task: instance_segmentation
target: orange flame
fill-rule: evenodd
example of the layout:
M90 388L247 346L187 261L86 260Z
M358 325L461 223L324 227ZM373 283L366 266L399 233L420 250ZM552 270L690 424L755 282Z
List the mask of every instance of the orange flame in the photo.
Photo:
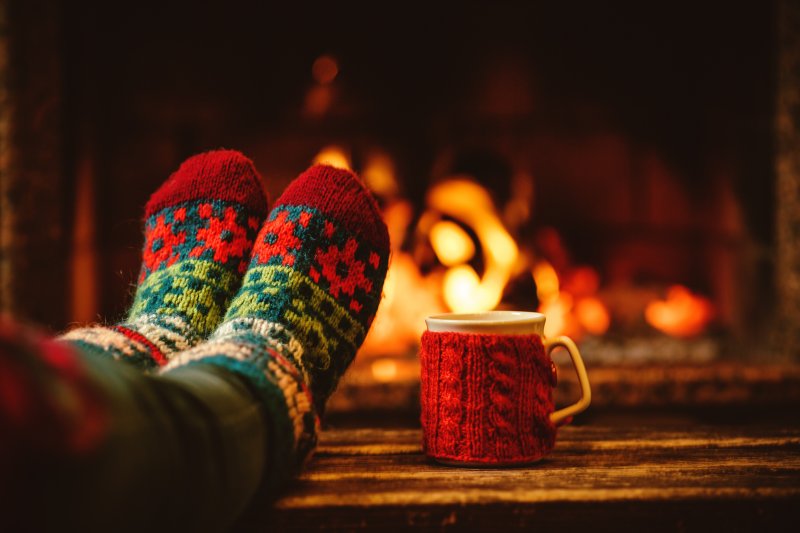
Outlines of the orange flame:
M384 153L376 151L369 155L360 174L366 185L376 194L385 198L393 198L397 196L399 192L399 186L395 174L394 164L390 157Z
M569 335L578 341L585 335L604 335L612 325L611 308L618 312L612 292L600 292L601 279L597 270L584 265L570 265L569 256L557 232L551 229L543 251L552 261L530 259L530 254L521 254L517 244L507 230L488 191L467 177L456 176L432 186L426 196L427 211L419 218L415 231L428 239L430 246L417 249L414 256L401 249L414 215L411 204L401 198L392 158L381 152L374 152L367 159L362 173L368 186L385 200L384 218L391 234L392 254L384 289L384 298L362 348L364 352L383 357L370 362L373 380L392 381L399 379L401 366L391 357L410 353L415 350L425 326L424 317L449 310L457 312L477 312L496 308L511 277L528 269L535 281L540 311L546 315L545 336ZM664 333L680 337L687 337L701 333L713 317L713 307L707 299L693 294L684 287L677 285L669 289L665 300L637 300L636 314L643 309L647 322ZM314 160L339 167L352 168L348 152L340 146L328 146ZM421 272L418 259L432 252L439 266L428 273ZM482 253L483 275L479 274L470 263L477 253Z
M502 223L488 191L473 181L458 177L439 183L429 190L426 200L429 208L457 219L474 231L484 251L485 267L483 277L479 276L471 266L460 263L469 259L475 251L468 235L458 225L439 222L430 229L437 233L432 244L439 260L450 268L444 274L444 300L448 307L454 312L479 312L493 309L500 303L504 289L511 276L513 267L518 258L518 247Z
M442 264L446 266L453 266L467 262L474 256L475 250L474 244L470 236L456 223L449 221L439 221L434 224L430 231L430 241L435 253Z
M326 147L325 147L317 154L313 160L313 164L324 164L348 170L352 170L349 154L342 147L335 145L331 145Z
M387 382L394 380L398 373L398 366L396 360L389 358L379 358L372 362L371 367L372 376L376 381Z
M416 346L425 327L424 319L429 315L446 312L441 303L441 276L423 276L410 255L400 251L392 256L384 286L384 297L362 348L365 353L388 355L402 355Z
M441 302L442 275L433 274L423 275L411 255L400 250L404 235L413 215L412 205L405 201L396 201L387 205L383 212L383 216L389 230L392 252L383 291L383 297L375 318L362 347L362 353L373 355L403 355L415 349L425 328L424 320L427 316L447 311ZM388 365L378 365L373 371L373 377L378 380L389 375Z
M575 313L578 321L589 334L600 335L604 333L608 330L611 321L609 313L604 304L598 299L594 297L589 297L579 300L575 306Z
M714 311L711 303L706 298L692 294L690 290L680 285L674 285L668 289L666 300L654 300L647 305L645 311L645 317L648 323L660 331L676 337L690 337L701 333L713 317Z
M539 262L534 266L532 274L536 283L537 289L537 295L541 303L545 304L557 298L560 287L558 275L552 265L548 262L543 260Z
M610 313L605 305L595 294L599 286L599 277L596 271L588 267L579 267L572 269L568 278L569 283L563 286L555 269L549 262L542 260L535 264L532 270L532 274L537 287L537 294L540 302L539 311L548 316L545 325L545 336L554 336L566 334L579 339L586 333L601 335L607 331L611 323Z

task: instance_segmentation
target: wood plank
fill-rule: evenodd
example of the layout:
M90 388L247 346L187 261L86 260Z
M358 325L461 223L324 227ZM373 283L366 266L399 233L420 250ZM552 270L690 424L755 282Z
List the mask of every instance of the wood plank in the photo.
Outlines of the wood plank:
M707 528L739 530L766 526L779 531L789 519L794 519L800 499L800 421L766 421L741 425L703 424L685 417L631 417L601 418L591 425L563 427L553 454L536 464L514 468L461 468L437 464L420 453L420 429L333 429L323 432L317 454L303 474L272 507L250 515L239 525L242 531L264 530L258 524L269 524L279 529L394 530L410 526L432 529L493 529L510 527L618 529L619 524L651 530Z

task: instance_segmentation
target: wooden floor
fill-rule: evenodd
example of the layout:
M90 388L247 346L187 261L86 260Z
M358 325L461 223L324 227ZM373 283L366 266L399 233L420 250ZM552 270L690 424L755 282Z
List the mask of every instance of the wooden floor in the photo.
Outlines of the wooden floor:
M738 419L734 412L722 420L683 415L641 414L597 416L581 425L562 428L556 448L547 459L528 467L508 469L458 468L436 464L420 454L420 429L330 429L324 432L315 458L304 473L266 515L248 517L240 526L245 531L302 530L395 530L413 526L434 530L461 529L500 531L510 528L570 531L588 527L593 531L652 530L789 530L800 531L800 416Z

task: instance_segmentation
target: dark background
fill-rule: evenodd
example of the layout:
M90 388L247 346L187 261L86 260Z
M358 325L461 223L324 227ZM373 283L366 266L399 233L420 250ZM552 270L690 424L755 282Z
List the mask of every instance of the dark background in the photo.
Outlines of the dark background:
M505 169L522 166L534 175L536 194L530 228L557 227L577 261L595 265L605 276L622 244L635 255L644 243L664 251L643 251L629 274L642 282L683 282L701 291L713 292L713 273L703 251L722 240L738 252L758 251L746 267L761 289L771 289L766 260L773 242L773 188L772 147L774 12L771 2L716 3L648 2L591 3L473 2L446 6L402 3L353 5L336 4L290 6L286 3L136 2L120 6L108 1L59 2L47 12L57 33L52 53L60 66L59 103L65 237L73 230L77 182L91 183L96 261L95 317L113 321L126 309L138 266L141 242L141 210L148 197L183 159L197 152L221 146L240 149L256 161L273 199L325 144L340 143L351 148L357 171L360 155L377 146L393 156L404 194L419 204L443 153L450 168L489 169L487 183L502 204L509 195ZM649 191L639 177L655 157L687 202L671 220L651 223ZM332 104L325 114L313 117L303 110L306 94L314 84L310 66L322 53L334 56L339 64ZM731 230L715 226L719 179L733 190L744 224ZM38 31L33 8L18 7L11 18L17 32ZM45 320L56 329L77 318L68 297L50 304L66 310ZM674 270L661 268L676 254L682 254ZM18 68L36 68L22 56Z

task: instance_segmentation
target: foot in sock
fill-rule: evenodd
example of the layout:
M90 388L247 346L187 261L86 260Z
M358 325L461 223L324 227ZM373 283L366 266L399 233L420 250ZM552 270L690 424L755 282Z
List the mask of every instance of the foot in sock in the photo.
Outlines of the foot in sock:
M327 400L361 344L373 319L379 303L388 262L389 238L375 201L356 176L345 170L319 165L311 168L295 180L278 200L257 238L251 261L240 290L231 303L224 321L207 342L177 355L164 370L169 372L186 365L209 364L220 366L242 377L262 400L270 426L271 464L265 484L273 488L302 463L315 445L318 420Z
M267 213L267 203L258 174L251 161L236 151L216 150L191 157L152 195L145 208L145 240L142 265L133 304L126 319L120 324L76 329L61 337L85 350L126 361L145 370L166 364L175 352L187 349L206 339L220 323L232 297L240 287L256 236Z

